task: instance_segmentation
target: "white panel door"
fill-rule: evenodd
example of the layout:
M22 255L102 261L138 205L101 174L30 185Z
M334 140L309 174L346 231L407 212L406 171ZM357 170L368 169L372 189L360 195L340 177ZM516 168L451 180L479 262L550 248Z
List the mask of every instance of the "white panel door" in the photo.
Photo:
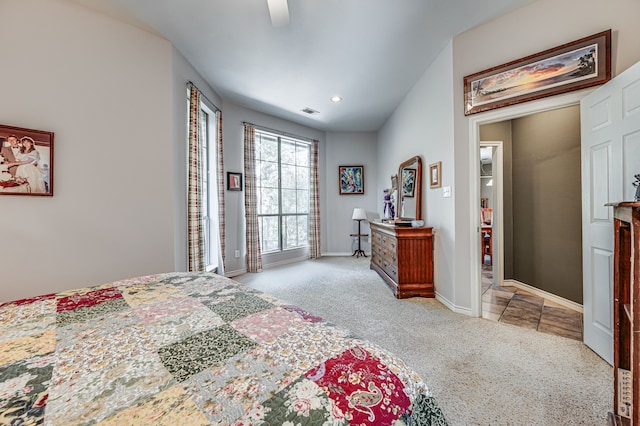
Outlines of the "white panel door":
M609 363L613 362L613 212L605 203L633 200L635 189L632 184L634 175L640 173L640 62L584 98L581 102L582 187L583 271L584 342Z

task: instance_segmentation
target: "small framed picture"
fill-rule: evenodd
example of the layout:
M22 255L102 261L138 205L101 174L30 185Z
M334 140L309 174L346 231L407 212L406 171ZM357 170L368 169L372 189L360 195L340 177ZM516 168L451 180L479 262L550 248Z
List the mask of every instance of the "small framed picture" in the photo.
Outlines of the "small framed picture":
M242 191L242 173L236 172L227 172L227 190L232 191Z
M364 166L339 166L339 191L340 195L345 195L364 194Z
M405 197L414 197L415 189L415 183L416 169L406 168L402 168L402 188L403 192L402 192Z
M430 188L436 188L441 187L442 182L441 181L441 162L436 162L438 163L434 163L429 166L429 172Z
M54 133L52 132L0 125L0 195L20 195L53 196L53 151Z

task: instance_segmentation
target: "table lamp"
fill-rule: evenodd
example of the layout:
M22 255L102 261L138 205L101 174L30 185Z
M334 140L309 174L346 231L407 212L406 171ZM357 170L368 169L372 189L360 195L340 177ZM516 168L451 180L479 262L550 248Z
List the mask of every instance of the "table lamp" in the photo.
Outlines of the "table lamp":
M358 233L352 236L358 236L358 249L353 252L356 257L362 256L366 257L366 255L361 248L361 236L364 236L361 233L361 221L367 219L366 209L361 208L354 208L352 216L352 219L358 221Z

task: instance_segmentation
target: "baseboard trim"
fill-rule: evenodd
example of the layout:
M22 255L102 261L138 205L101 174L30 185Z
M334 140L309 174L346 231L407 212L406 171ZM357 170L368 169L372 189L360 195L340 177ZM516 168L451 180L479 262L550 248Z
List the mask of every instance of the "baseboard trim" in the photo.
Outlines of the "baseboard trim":
M303 256L284 260L267 264L263 264L263 269L268 269L293 263L301 262L302 261L309 260L308 254L307 256Z
M263 269L268 269L288 264L295 263L307 260L309 260L308 256L300 256L302 257L297 257L267 264L263 264ZM232 277L240 275L247 273L247 268L241 268L243 269L232 271L226 271L225 274L226 277Z
M532 286L512 279L502 281L504 286L512 286L526 291L535 295L549 300L553 302L580 313L583 313L583 306L577 303L572 301L553 294Z
M327 257L331 256L335 256L346 257L351 256L354 254L351 252L329 252L327 253L322 253L322 256L327 256ZM367 256L370 256L370 253L367 253L365 252Z
M436 291L435 294L436 300L440 301L442 303L453 312L469 316L472 316L472 312L470 308L462 307L457 306L450 301L445 297L443 295Z
M232 271L225 271L225 272L224 276L229 278L241 275L247 273L246 267L241 269Z

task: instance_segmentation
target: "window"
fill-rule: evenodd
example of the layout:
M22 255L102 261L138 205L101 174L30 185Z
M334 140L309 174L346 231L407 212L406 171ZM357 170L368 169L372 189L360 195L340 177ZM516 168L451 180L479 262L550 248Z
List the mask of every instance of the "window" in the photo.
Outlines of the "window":
M206 270L210 271L219 267L219 237L218 212L217 205L218 203L216 173L216 152L214 140L217 134L216 127L215 113L208 108L205 104L202 104L201 116L201 124L203 139L204 164L203 185L204 190L203 199L203 211L205 230L205 260Z
M202 137L203 150L202 181L203 193L201 214L204 228L204 247L205 251L204 258L206 271L210 271L219 270L221 265L219 224L218 211L217 207L218 203L217 182L216 176L217 164L217 154L215 140L217 133L217 123L215 112L204 103L201 102L201 107L199 121ZM190 91L188 88L187 93L187 111L189 111L189 103Z
M258 217L261 249L263 253L280 251L308 246L309 218L311 152L309 143L256 130L256 164L258 207Z

